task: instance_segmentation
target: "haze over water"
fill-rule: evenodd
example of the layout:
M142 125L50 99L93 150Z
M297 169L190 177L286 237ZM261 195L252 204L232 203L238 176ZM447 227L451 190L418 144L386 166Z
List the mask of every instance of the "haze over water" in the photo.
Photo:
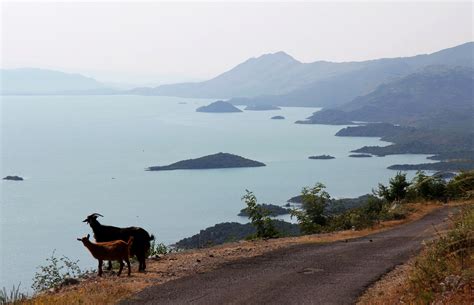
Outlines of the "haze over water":
M333 136L342 126L310 125L293 124L295 120L305 119L317 108L284 108L279 111L246 111L242 113L222 114L196 113L195 108L212 102L207 100L160 97L122 96L3 96L2 101L2 155L1 176L18 175L25 178L24 182L1 181L1 247L0 287L21 283L23 288L29 288L36 266L44 263L55 248L57 256L65 255L74 260L79 258L81 267L96 267L96 262L76 238L93 232L82 220L95 211L106 216L99 219L102 223L119 226L141 226L156 235L157 241L170 244L217 223L228 221L246 222L246 218L236 216L243 205L240 199L246 189L253 190L260 202L280 204L300 192L301 188L323 181L332 197L353 197L367 193L380 182L384 183L396 173L385 168L395 163L419 163L428 162L425 155L403 155L367 158L349 158L350 151L365 145L386 145L375 138L354 138ZM266 163L266 167L254 168L150 172L143 170L150 165L163 165L181 160L217 153L227 152ZM308 160L309 155L330 154L337 158L332 160ZM273 115L283 115L287 120L269 120Z

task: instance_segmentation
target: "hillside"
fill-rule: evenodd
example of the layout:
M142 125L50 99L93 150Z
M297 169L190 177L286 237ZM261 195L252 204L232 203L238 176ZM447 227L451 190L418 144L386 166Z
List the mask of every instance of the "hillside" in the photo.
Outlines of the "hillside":
M230 70L210 80L203 82L168 85L151 88L138 88L130 91L134 94L153 95L167 95L185 97L224 98L234 98L230 101L235 104L258 105L270 104L280 106L334 106L346 103L358 96L368 94L379 85L407 75L429 65L436 65L473 67L473 59L474 43L470 42L465 44L430 54L401 58L382 59L358 62L344 62L340 63L321 61L310 63L302 63L283 52L263 55L257 58L250 59Z
M451 68L436 66L430 66L419 72L411 74L398 80L380 86L370 94L356 98L352 101L341 106L336 109L320 111L308 118L308 123L328 123L328 116L334 123L351 121L384 122L421 128L440 129L456 129L469 127L472 122L472 115L474 108L474 103L472 93L474 86L474 69L462 67Z
M29 95L42 94L77 93L83 91L94 93L112 93L113 90L108 89L105 85L91 78L78 74L73 74L50 70L30 68L23 68L19 69L6 69L0 70L1 78L1 89L0 93L4 95L29 94Z

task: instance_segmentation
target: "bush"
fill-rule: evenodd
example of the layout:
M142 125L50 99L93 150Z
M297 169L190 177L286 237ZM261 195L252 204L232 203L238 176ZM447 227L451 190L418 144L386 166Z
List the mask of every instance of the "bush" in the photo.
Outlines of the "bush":
M418 171L413 179L408 191L410 201L421 200L435 200L446 201L447 194L446 185L445 181L441 177L437 176L428 176L422 171Z
M165 255L172 252L173 251L172 248L171 248L167 246L163 243L158 243L154 240L153 240L150 245L150 249L148 254L150 258L151 257L154 257L162 255Z
M474 171L465 171L467 172L462 172L456 176L447 184L447 188L446 192L448 197L454 199L468 199L474 197Z
M295 216L300 226L301 232L305 234L312 234L321 232L327 224L329 218L325 215L325 211L330 200L329 194L324 190L325 186L321 183L317 183L313 188L306 187L302 189L302 210L295 209L291 210L291 217Z
M388 186L382 185L384 184L379 184L378 189L375 193L389 202L401 202L406 197L408 188L410 185L406 178L406 173L397 172L396 177L391 178Z
M65 282L71 279L75 279L80 278L84 276L89 272L85 271L82 271L77 264L80 261L71 261L68 257L64 256L58 259L55 255L55 249L50 257L45 260L49 263L45 265L37 267L40 270L35 273L33 280L32 288L37 292L40 292L52 288L56 288Z
M245 202L247 206L244 211L247 213L252 225L255 227L256 231L255 236L251 236L248 238L274 238L279 236L279 233L276 229L270 216L270 212L257 203L257 199L255 195L250 191L246 190L246 194L242 198Z

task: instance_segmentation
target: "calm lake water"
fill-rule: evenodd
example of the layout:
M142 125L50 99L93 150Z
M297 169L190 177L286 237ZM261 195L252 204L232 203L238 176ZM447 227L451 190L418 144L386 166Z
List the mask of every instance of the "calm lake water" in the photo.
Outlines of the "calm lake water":
M0 287L21 283L24 290L28 289L36 269L56 248L56 254L80 260L80 267L96 267L96 262L76 238L92 232L82 220L94 211L103 214L102 223L120 226L138 225L155 234L158 241L169 244L198 232L202 229L224 221L247 222L236 214L244 207L240 199L246 189L253 190L260 202L283 204L289 198L298 194L302 187L323 181L332 197L352 197L367 193L380 182L385 183L396 173L385 168L396 163L413 163L428 162L425 155L402 155L367 158L348 158L349 151L367 145L387 145L375 138L346 138L333 136L342 126L298 125L293 122L308 117L316 108L284 108L278 111L270 111L223 114L196 113L194 109L212 100L159 97L121 96L24 96L20 97L2 97L1 110L2 161L0 175L19 175L25 178L24 182L1 181L0 230L1 246ZM255 168L150 172L144 170L147 166L165 164L219 152L228 152L266 163L266 167ZM308 160L308 155L330 154L337 158L332 160ZM269 120L273 115L283 115L287 120Z

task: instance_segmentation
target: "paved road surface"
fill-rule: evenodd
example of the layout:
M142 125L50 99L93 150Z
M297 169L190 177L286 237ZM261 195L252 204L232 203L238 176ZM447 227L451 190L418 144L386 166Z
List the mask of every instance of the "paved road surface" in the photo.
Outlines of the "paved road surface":
M262 256L242 260L226 264L211 272L193 275L148 288L120 304L207 304L328 304L353 304L368 286L397 265L404 262L421 249L423 240L431 237L433 233L433 225L442 226L446 224L446 218L450 209L444 208L434 212L415 222L384 232L353 240L323 244L299 245L271 252Z

